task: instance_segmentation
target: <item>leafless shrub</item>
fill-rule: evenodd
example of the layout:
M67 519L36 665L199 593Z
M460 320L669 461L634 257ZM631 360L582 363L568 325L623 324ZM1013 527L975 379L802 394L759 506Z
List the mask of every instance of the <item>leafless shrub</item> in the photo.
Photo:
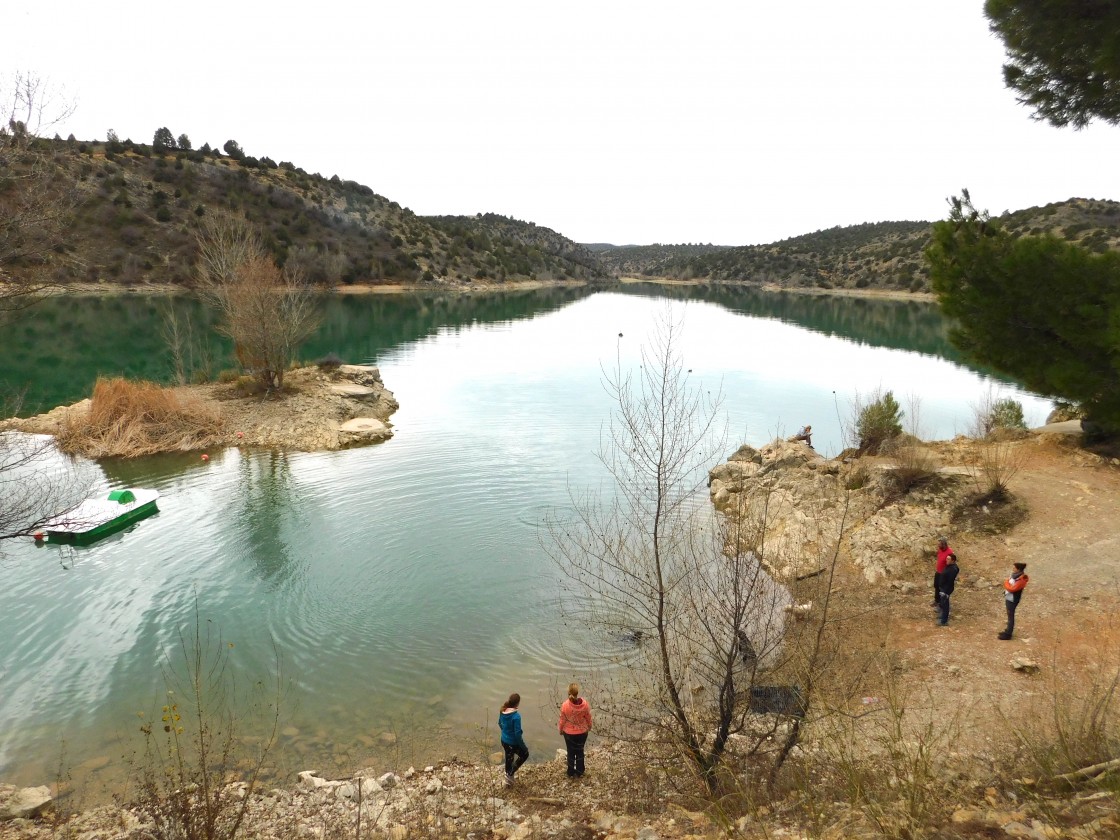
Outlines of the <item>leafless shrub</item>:
M1006 501L1010 494L1009 486L1014 477L1024 468L1029 458L1029 451L1018 442L1009 440L986 440L981 443L977 461L969 467L980 497L991 502Z
M71 414L56 437L60 447L65 452L85 454L90 457L136 457L170 451L188 451L209 447L219 442L224 420L219 413L196 400L178 397L173 390L154 383L113 378L97 380L87 414Z
M1102 644L1092 646L1080 656L1061 646L1062 655L1054 657L1045 667L1044 688L1025 708L1021 706L1011 712L1003 726L1016 746L1006 757L1008 765L1005 769L1009 777L1038 779L1047 787L1103 786L1115 792L1120 792L1120 716L1120 662L1114 649Z
M939 704L932 696L921 697L903 692L892 673L880 674L880 695L872 698L876 703L859 714L834 717L815 742L819 748L814 758L821 789L813 792L816 799L846 801L874 827L877 835L901 840L926 836L947 803L956 799L951 779L960 768L959 759L951 756L966 710L960 706Z
M892 469L883 478L889 494L900 497L927 481L936 474L938 466L937 461L922 441L907 434L902 434L883 445L882 454L886 456Z
M245 221L230 216L217 214L205 216L199 235L199 276L204 294L215 304L222 316L219 331L233 340L236 356L243 368L259 379L269 392L282 389L284 376L299 347L317 328L320 318L312 290L291 267L281 271L263 249L257 236Z
M271 685L259 681L245 689L234 676L231 661L232 644L226 644L207 622L205 633L197 613L192 635L180 637L177 658L165 653L163 668L167 694L157 720L141 713L144 755L134 766L138 812L151 821L154 840L232 840L237 837L279 730L282 685L278 653ZM242 728L254 728L258 736L250 750L240 738Z
M989 390L973 408L972 436L978 441L978 457L970 466L970 473L976 485L978 498L986 502L1000 502L1008 499L1010 482L1025 466L1029 457L1027 449L1020 444L1019 440L1024 434L1021 406L1017 413L1009 405L1019 406L1013 401L1000 399L996 392Z

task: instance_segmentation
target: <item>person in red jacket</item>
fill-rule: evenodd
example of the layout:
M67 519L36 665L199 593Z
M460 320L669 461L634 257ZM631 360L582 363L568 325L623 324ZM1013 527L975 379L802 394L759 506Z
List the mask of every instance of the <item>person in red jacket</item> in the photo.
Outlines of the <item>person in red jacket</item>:
M592 717L588 702L579 696L580 684L572 682L568 688L568 697L561 706L558 727L565 740L567 755L567 774L569 778L583 777L585 770L585 744L592 725Z
M943 537L938 540L937 549L935 572L933 580L933 588L934 592L933 601L931 605L936 608L940 608L940 593L941 589L940 584L941 576L945 569L948 556L954 553L949 546L946 539Z
M1004 582L1005 596L1005 603L1007 615L1007 625L1005 630L996 637L1001 640L1011 640L1015 624L1015 612L1021 599L1022 593L1030 578L1025 574L1026 563L1017 562L1013 564L1014 570L1011 576Z

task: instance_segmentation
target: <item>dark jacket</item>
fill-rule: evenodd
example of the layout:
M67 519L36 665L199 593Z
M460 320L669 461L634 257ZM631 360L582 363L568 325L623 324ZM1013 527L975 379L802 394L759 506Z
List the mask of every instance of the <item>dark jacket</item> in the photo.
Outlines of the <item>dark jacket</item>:
M947 563L944 570L941 573L939 584L940 591L948 595L953 593L955 586L955 581L959 572L959 568L957 563Z

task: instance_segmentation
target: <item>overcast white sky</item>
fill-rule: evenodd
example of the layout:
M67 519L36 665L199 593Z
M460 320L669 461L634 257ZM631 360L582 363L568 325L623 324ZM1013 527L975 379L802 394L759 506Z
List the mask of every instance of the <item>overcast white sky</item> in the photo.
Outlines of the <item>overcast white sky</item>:
M4 3L0 18L4 35L0 71L30 70L67 89L78 108L59 132L103 140L107 130L147 143L160 125L188 135L196 147L236 139L246 153L361 182L421 215L494 212L550 227L579 242L753 244L863 221L943 218L946 197L968 186L977 204L995 213L1076 197L1120 199L1120 167L1115 166L1120 129L1096 124L1081 132L1036 123L1001 82L1002 44L988 32L980 0L862 0L631 2L576 0L547 4L525 0L445 0L161 3L156 0Z

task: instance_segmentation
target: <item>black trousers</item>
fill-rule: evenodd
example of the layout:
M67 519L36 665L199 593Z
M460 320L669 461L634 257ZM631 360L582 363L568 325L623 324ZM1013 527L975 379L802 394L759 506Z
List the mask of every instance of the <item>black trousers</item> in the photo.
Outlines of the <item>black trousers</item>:
M939 604L940 598L940 590L941 572L935 572L933 578L933 584L934 602Z
M585 769L585 744L589 733L573 734L563 733L567 752L567 775L571 777L584 775Z
M505 757L505 771L507 775L512 777L519 767L527 760L529 753L527 746L523 744L516 746L508 744L503 741L502 744Z
M1005 604L1007 613L1007 627L1002 634L1010 638L1013 634L1015 623L1015 612L1018 605L1015 601L1005 600Z

